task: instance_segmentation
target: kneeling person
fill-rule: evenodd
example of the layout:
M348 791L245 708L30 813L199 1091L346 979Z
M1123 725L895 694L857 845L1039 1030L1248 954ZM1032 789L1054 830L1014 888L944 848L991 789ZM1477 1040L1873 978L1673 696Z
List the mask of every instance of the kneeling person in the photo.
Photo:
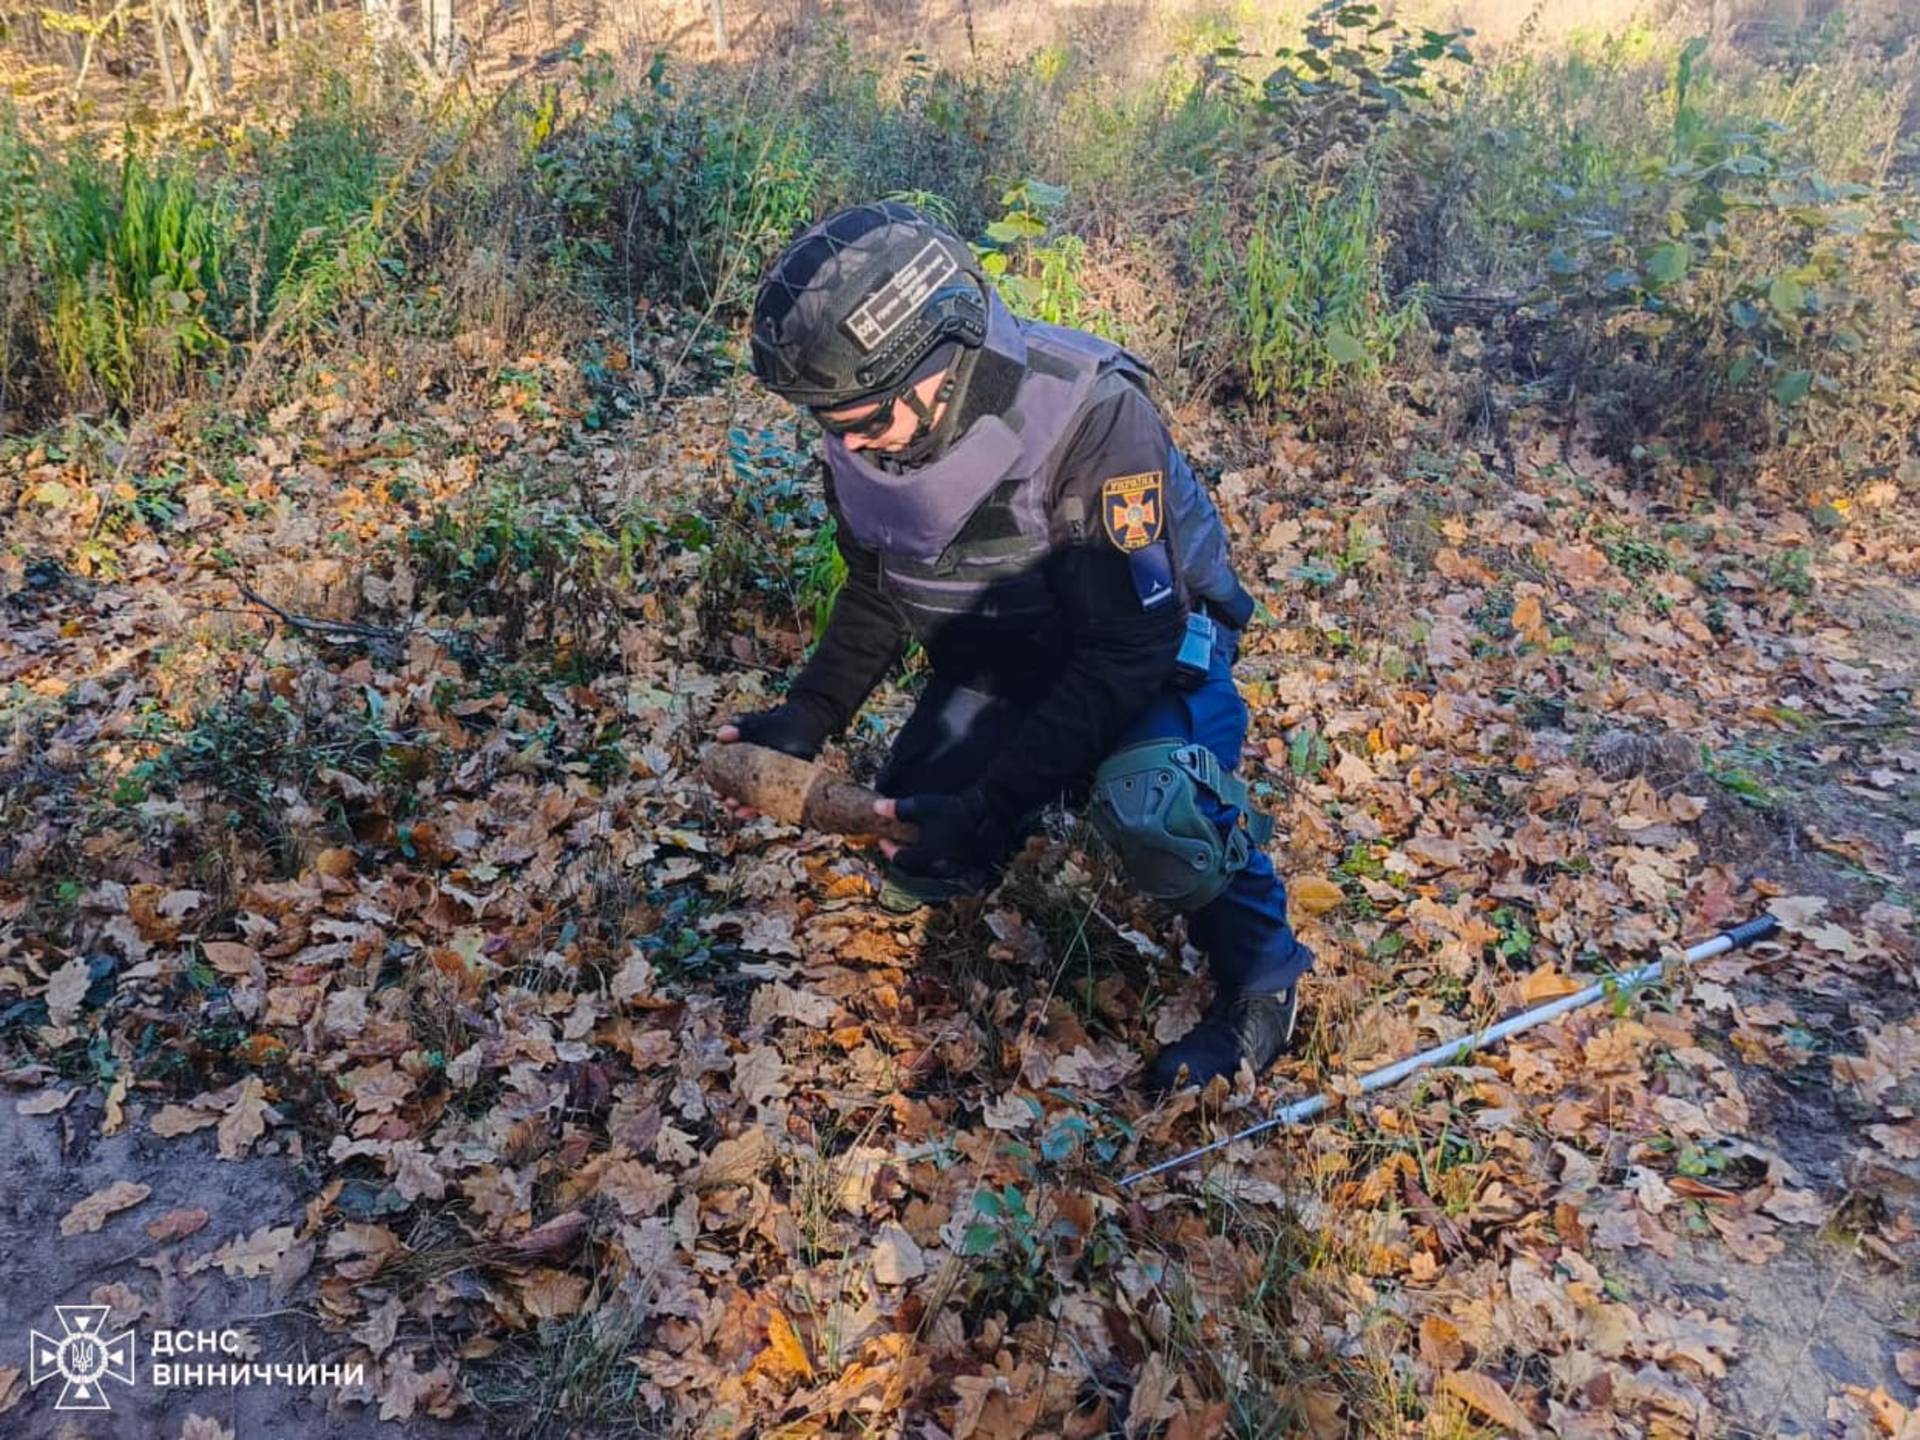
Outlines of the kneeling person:
M1270 1065L1293 1037L1296 983L1313 959L1288 928L1284 890L1263 847L1269 827L1235 775L1248 717L1229 672L1254 605L1232 572L1224 526L1147 394L1145 365L1119 346L1082 332L1012 317L962 241L906 206L891 202L844 209L802 235L777 260L755 298L751 339L755 374L771 390L811 411L824 429L824 484L848 574L820 643L777 709L741 718L719 732L809 758L846 726L913 638L923 645L932 673L876 784L919 832L917 844L890 848L884 901L910 906L988 887L1035 813L1056 795L1088 792L1091 818L1142 891L1188 914L1189 935L1208 958L1217 993L1199 1026L1159 1055L1149 1080L1156 1089Z

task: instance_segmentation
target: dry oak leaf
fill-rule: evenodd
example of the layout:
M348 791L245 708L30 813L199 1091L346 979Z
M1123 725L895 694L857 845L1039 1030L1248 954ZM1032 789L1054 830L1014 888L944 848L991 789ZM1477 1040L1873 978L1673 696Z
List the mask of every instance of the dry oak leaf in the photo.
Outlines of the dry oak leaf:
M1316 915L1327 913L1344 903L1346 897L1340 886L1324 878L1309 876L1292 880L1288 886L1292 906L1305 914Z
M898 1225L890 1223L882 1226L876 1235L873 1252L873 1278L882 1285L902 1285L922 1277L926 1272L926 1262L922 1250L909 1233Z
M1786 1251L1785 1245L1773 1235L1774 1223L1761 1216L1746 1213L1729 1215L1716 1208L1709 1208L1707 1219L1721 1235L1726 1246L1738 1259L1751 1264L1764 1264Z
M1867 1134L1891 1155L1899 1159L1920 1159L1920 1120L1908 1120L1895 1124L1875 1124L1867 1128Z
M241 1085L239 1093L218 1123L217 1135L219 1156L230 1161L240 1159L265 1132L269 1120L278 1120L278 1116L265 1101L263 1084L257 1077L248 1077Z
M57 1027L70 1025L77 1019L86 993L91 983L88 963L84 958L76 957L54 971L48 981L45 996L51 1023Z
M814 1377L813 1367L804 1344L783 1310L775 1305L770 1314L768 1328L769 1344L757 1363L765 1370L772 1370L777 1377L793 1376L810 1383Z
M516 1280L522 1302L530 1315L541 1320L562 1318L579 1312L587 1294L588 1283L585 1277L553 1268L541 1267Z
M979 1375L956 1375L950 1383L959 1401L952 1427L953 1440L1024 1440L1032 1433L1045 1400L1045 1387L1037 1365L1015 1366L1003 1350L998 1368Z
M415 1368L412 1352L400 1352L390 1363L379 1385L380 1406L379 1415L382 1421L411 1419L423 1399L434 1389L437 1382L437 1372L420 1373Z
M1516 1402L1490 1377L1476 1372L1453 1371L1442 1379L1442 1388L1462 1401L1470 1408L1497 1424L1522 1436L1532 1436L1535 1432L1532 1423Z
M202 1416L196 1413L190 1413L185 1418L180 1435L180 1440L235 1440L235 1432L215 1419Z
M1438 1374L1456 1369L1465 1358L1466 1349L1459 1328L1451 1321L1438 1315L1428 1315L1421 1318L1418 1334L1418 1345L1421 1361Z
M272 1271L295 1238L295 1225L279 1226L263 1226L248 1235L237 1237L213 1252L211 1258L229 1276L240 1278L253 1278Z
M26 1388L18 1384L22 1372L19 1367L0 1366L0 1413L4 1413L13 1408L26 1392Z
M1814 1192L1779 1188L1759 1207L1773 1217L1786 1223L1819 1226L1826 1222L1829 1206Z
M809 1028L824 1028L830 1025L839 1008L837 1001L813 991L806 991L778 982L760 986L754 991L749 1004L749 1023L754 1026L766 1026L777 1020L791 1020Z
M61 1235L68 1237L100 1230L108 1217L142 1202L151 1194L151 1187L143 1183L117 1180L81 1200L61 1219L59 1227Z
M1012 1132L1029 1128L1036 1124L1038 1119L1035 1102L1009 1091L986 1104L983 1109L983 1122L989 1129Z
M153 1117L150 1126L154 1133L164 1138L173 1138L219 1123L221 1115L215 1111L195 1109L188 1106L170 1103L163 1106Z
M227 941L201 941L201 948L210 964L216 971L229 976L242 977L252 975L255 966L262 962L259 954L251 945Z
M598 1192L614 1201L624 1216L630 1219L655 1214L673 1198L675 1183L671 1177L636 1160L618 1159L606 1165L599 1177Z
M395 1069L390 1061L382 1060L376 1064L357 1068L340 1074L340 1083L352 1096L356 1109L364 1113L381 1114L394 1112L413 1092L415 1084L411 1077Z
M765 1105L770 1100L785 1096L791 1088L786 1079L787 1067L778 1049L770 1044L750 1049L735 1058L732 1090L747 1104L757 1108Z
M721 1142L714 1147L692 1178L694 1186L702 1189L725 1184L747 1184L756 1178L775 1158L776 1146L771 1134L763 1128L756 1126L745 1130L738 1136Z
M1540 599L1535 595L1528 595L1517 602L1511 613L1510 622L1514 630L1528 643L1543 647L1549 644L1552 637L1547 628Z
M1180 1372L1167 1364L1159 1351L1148 1356L1134 1387L1128 1409L1128 1432L1129 1437L1145 1435L1159 1423L1170 1420L1180 1413L1181 1408L1172 1397Z
M51 1089L34 1096L23 1098L15 1104L16 1113L23 1116L39 1116L54 1113L65 1108L79 1092L78 1088L63 1090Z
M161 1243L166 1243L186 1238L204 1228L210 1218L208 1210L195 1208L182 1208L173 1210L147 1223L144 1228L150 1238Z
M1526 976L1520 987L1521 1000L1529 1006L1575 993L1585 988L1580 980L1559 973L1550 961L1540 965Z

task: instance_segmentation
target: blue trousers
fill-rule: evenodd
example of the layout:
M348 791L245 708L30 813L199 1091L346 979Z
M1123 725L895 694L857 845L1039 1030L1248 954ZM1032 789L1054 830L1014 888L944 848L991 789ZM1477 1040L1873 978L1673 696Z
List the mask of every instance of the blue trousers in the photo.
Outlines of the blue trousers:
M957 793L978 778L994 755L1009 741L1032 707L944 681L935 675L900 734L876 784L882 795ZM1276 992L1292 985L1312 962L1311 953L1295 939L1288 924L1286 893L1268 855L1256 847L1249 863L1217 898L1188 916L1188 935L1206 957L1218 986ZM1126 729L1114 748L1159 738L1198 742L1212 751L1225 771L1237 768L1248 724L1248 711L1231 678L1232 653L1221 645L1205 682L1193 690L1167 689ZM1238 820L1238 809L1201 791L1201 806L1224 834Z

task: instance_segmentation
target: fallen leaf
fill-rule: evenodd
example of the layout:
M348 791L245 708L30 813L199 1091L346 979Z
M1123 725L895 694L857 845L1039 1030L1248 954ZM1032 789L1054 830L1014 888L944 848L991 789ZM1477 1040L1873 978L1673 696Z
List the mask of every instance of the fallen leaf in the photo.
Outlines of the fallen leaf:
M215 1419L201 1416L190 1412L185 1418L180 1435L180 1440L235 1440L235 1432Z
M1135 1384L1128 1408L1128 1437L1146 1436L1157 1424L1170 1420L1180 1413L1180 1408L1173 1400L1172 1395L1181 1371L1169 1365L1159 1351L1149 1355Z
M1867 1127L1866 1133L1891 1155L1899 1159L1920 1159L1920 1120L1909 1120L1896 1124L1878 1124Z
M771 1312L768 1325L768 1354L772 1368L782 1375L791 1375L809 1383L814 1378L814 1370L805 1346L784 1311L776 1306Z
M173 1210L147 1223L144 1228L151 1239L164 1243L180 1240L198 1232L206 1225L210 1217L208 1210L193 1208L182 1208Z
M1540 599L1535 595L1528 595L1518 601L1511 612L1510 622L1514 630L1528 643L1545 647L1553 638L1547 628Z
M1288 885L1289 896L1294 907L1309 915L1320 915L1339 907L1346 899L1344 892L1338 884L1320 877L1308 876L1292 880Z
M297 1228L292 1225L264 1226L247 1235L236 1238L213 1252L211 1258L230 1277L253 1278L271 1271L294 1240Z
M22 1372L19 1367L0 1366L0 1413L4 1413L12 1409L24 1394L26 1388L18 1385Z
M66 1237L99 1231L109 1216L140 1203L150 1195L151 1187L143 1183L117 1180L77 1203L59 1222L60 1233Z
M242 1082L240 1091L231 1106L218 1122L218 1151L222 1159L236 1160L244 1156L258 1138L266 1132L268 1118L273 1114L264 1097L264 1086L258 1078L250 1076Z
M104 1097L101 1133L107 1136L118 1134L124 1128L126 1120L124 1101L130 1087L132 1075L131 1067L123 1066L115 1077Z
M45 998L51 1023L56 1026L70 1026L78 1017L85 996L91 984L89 966L85 959L76 957L54 971L48 981Z
M885 1285L901 1285L920 1278L926 1273L926 1264L923 1252L912 1236L897 1224L882 1225L876 1235L873 1251L873 1272L876 1282Z
M631 1219L652 1215L667 1205L672 1198L676 1187L671 1177L638 1161L623 1159L610 1162L600 1174L598 1192L613 1200L625 1217Z
M63 1090L51 1089L34 1096L23 1098L16 1103L16 1113L25 1116L39 1116L54 1113L64 1109L80 1092L77 1087Z
M1799 933L1811 925L1814 919L1828 907L1826 898L1813 896L1787 896L1774 898L1768 901L1767 910L1790 932Z
M587 1294L588 1282L585 1277L566 1271L544 1267L530 1272L516 1280L522 1302L531 1316L543 1320L557 1319L578 1313Z
M178 1104L166 1104L156 1113L149 1124L153 1132L165 1138L172 1138L220 1123L221 1117L218 1112L194 1109Z
M1920 1346L1901 1350L1895 1356L1895 1368L1901 1379L1911 1386L1920 1389ZM0 1384L0 1395L4 1395L4 1384Z
M1488 1376L1475 1372L1454 1371L1443 1377L1442 1388L1454 1395L1474 1410L1496 1423L1525 1437L1536 1433L1529 1418L1502 1388Z
M1422 1362L1439 1374L1455 1370L1465 1358L1465 1347L1458 1327L1443 1317L1435 1315L1422 1316L1418 1334L1418 1347Z
M1035 1103L1013 1092L1006 1092L983 1106L983 1122L989 1129L1010 1132L1020 1131L1034 1126L1038 1120Z
M1586 986L1581 980L1560 974L1551 962L1546 962L1531 971L1522 982L1520 990L1522 1002L1530 1006L1578 992Z
M732 1139L725 1140L716 1145L698 1169L693 1184L702 1189L725 1184L746 1184L756 1178L773 1160L777 1152L774 1140L767 1130L754 1125Z
M1769 1215L1786 1223L1817 1226L1825 1223L1830 1208L1819 1196L1811 1192L1791 1190L1783 1187L1776 1190L1760 1207Z
M1775 1226L1771 1221L1754 1214L1728 1214L1717 1208L1709 1208L1707 1218L1721 1236L1728 1249L1739 1259L1749 1264L1763 1264L1784 1253L1786 1247L1773 1233Z
M236 977L251 976L256 965L261 964L261 957L253 947L242 943L226 941L201 941L201 948L211 966L221 974Z

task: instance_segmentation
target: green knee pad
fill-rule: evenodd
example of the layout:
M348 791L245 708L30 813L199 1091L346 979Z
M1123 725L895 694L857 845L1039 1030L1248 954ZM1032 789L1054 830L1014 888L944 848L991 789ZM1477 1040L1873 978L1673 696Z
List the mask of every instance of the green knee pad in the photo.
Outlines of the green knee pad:
M1211 751L1199 743L1173 738L1136 743L1112 754L1096 771L1088 816L1098 832L1118 851L1130 878L1145 893L1181 911L1197 910L1215 899L1249 862L1254 844L1264 844L1272 829L1269 818L1249 810L1244 782L1223 769ZM1225 837L1199 806L1200 789L1239 809L1242 820Z

